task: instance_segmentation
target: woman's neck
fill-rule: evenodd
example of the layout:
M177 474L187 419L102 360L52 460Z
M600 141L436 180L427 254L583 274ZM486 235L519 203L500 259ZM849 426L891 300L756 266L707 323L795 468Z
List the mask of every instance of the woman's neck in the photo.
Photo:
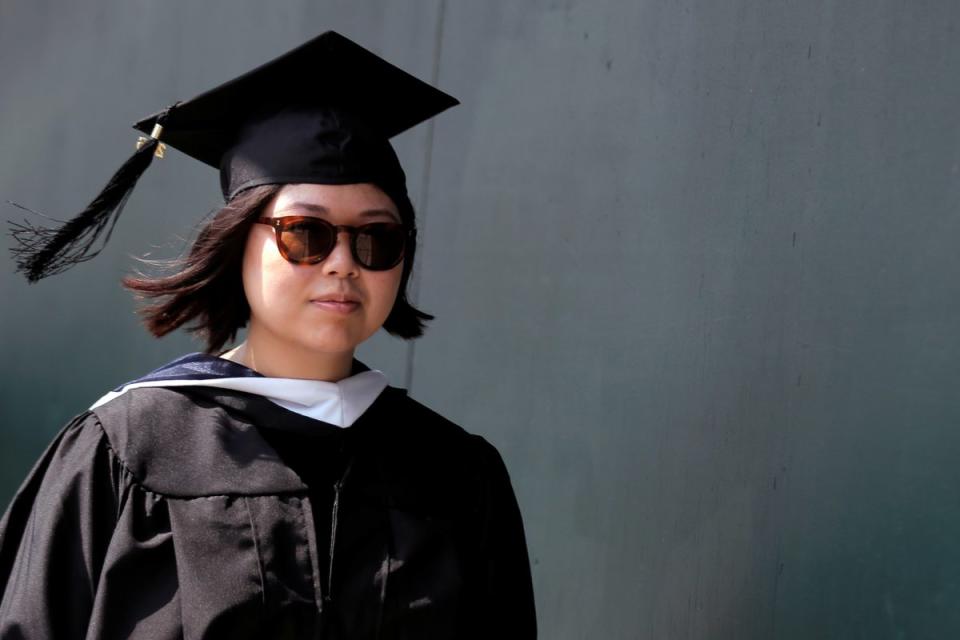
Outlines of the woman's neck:
M352 369L353 353L317 353L306 351L293 345L278 344L268 336L250 332L242 344L219 356L243 365L268 377L277 377L307 379L335 382L350 376Z

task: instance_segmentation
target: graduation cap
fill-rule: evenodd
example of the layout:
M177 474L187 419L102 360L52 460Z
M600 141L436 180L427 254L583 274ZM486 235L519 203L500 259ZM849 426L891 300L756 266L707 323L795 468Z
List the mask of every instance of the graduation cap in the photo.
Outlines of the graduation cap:
M401 209L407 198L405 176L388 139L455 105L458 101L389 63L336 32L328 31L271 61L190 100L177 103L136 123L134 127L148 135L140 137L137 151L119 169L96 198L81 213L57 228L37 228L28 223L12 224L12 234L19 245L13 249L18 269L31 283L95 257L104 246L129 195L155 155L162 157L167 145L219 170L223 195L228 201L244 190L258 185L298 183L344 184L370 182L384 190Z

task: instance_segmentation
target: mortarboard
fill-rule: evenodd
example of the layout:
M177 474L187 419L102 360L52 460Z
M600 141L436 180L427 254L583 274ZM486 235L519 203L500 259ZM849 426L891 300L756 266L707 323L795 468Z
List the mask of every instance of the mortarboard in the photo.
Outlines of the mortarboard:
M138 148L85 210L56 229L38 228L26 223L13 225L13 235L20 245L14 248L18 270L33 282L95 257L103 247L131 191L156 154L162 157L166 144L219 170L223 195L228 201L245 189L260 185L305 182L328 184L371 182L382 188L403 211L407 197L404 173L388 139L459 103L456 99L425 83L337 33L330 30L271 61L190 100L173 105L136 123L133 127L149 135L140 138Z

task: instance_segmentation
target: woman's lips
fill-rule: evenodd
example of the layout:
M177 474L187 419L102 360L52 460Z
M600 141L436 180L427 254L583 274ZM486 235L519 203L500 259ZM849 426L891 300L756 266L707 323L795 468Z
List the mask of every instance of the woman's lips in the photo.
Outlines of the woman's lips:
M359 302L347 299L314 299L309 302L314 306L335 313L344 315L349 314L357 310L360 306Z

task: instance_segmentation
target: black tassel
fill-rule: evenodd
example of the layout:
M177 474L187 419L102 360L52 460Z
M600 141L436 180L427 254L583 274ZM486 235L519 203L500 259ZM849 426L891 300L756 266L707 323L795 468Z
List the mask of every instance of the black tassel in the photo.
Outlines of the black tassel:
M29 282L34 283L45 277L63 272L75 265L93 258L101 251L109 239L115 224L138 180L150 165L161 141L153 137L143 139L143 143L112 177L97 197L79 214L55 228L36 227L26 220L22 223L10 222L10 234L17 244L11 250L16 262L16 270L26 276ZM156 120L161 125L169 109ZM24 206L12 204L28 211Z
M11 249L19 272L26 276L31 283L66 270L75 265L93 258L101 251L111 235L114 225L137 181L151 163L159 140L152 139L147 140L115 174L96 198L78 215L56 228L37 227L26 220L22 223L10 223L10 233L17 245Z

